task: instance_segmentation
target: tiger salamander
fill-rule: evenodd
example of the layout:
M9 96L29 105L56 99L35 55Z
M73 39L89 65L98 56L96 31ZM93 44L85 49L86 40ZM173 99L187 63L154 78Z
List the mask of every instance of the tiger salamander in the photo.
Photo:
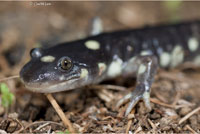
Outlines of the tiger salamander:
M200 22L196 21L194 22L190 22L177 24L156 26L139 29L119 31L118 32L104 33L98 35L75 41L64 43L48 48L35 48L30 52L31 60L24 66L20 72L20 77L26 88L32 91L43 93L49 93L75 89L86 85L95 84L107 79L115 78L117 76L132 76L137 78L136 87L133 92L126 95L118 102L118 106L127 101L131 100L125 114L128 115L138 101L143 100L147 108L151 109L150 102L150 90L157 68L173 68L185 62L190 62L196 65L200 65L200 48L199 44L200 38Z

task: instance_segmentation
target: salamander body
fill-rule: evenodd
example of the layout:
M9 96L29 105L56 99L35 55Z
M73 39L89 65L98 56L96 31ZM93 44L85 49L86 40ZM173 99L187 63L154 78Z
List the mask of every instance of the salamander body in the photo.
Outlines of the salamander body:
M191 22L172 25L167 25L152 27L148 27L140 29L128 30L109 33L105 33L79 40L61 44L48 48L43 49L39 48L36 48L31 51L31 60L24 66L20 72L20 77L22 81L29 90L42 93L48 93L74 89L87 85L98 83L106 79L114 78L120 75L127 77L128 76L137 77L136 89L131 93L127 95L119 101L117 105L119 106L126 101L130 99L130 103L127 109L126 116L140 99L144 100L146 107L151 108L149 103L150 89L158 67L165 68L173 68L185 62L190 62L196 65L200 66L200 49L199 45L200 35L200 22L196 21L197 22Z

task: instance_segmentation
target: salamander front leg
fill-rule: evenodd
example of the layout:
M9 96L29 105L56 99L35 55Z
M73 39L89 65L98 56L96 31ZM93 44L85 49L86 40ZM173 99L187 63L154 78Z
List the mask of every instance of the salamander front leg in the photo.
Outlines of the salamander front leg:
M129 100L130 100L130 102L128 108L126 109L125 116L126 116L130 113L133 108L137 103L139 100L143 100L145 104L145 106L149 109L151 109L150 102L150 91L152 83L154 79L154 76L156 72L158 66L157 62L157 58L154 56L140 56L135 59L133 63L134 63L134 67L136 66L137 81L136 86L136 87L133 92L128 94L118 101L120 102L117 103L117 107L121 106L121 105Z

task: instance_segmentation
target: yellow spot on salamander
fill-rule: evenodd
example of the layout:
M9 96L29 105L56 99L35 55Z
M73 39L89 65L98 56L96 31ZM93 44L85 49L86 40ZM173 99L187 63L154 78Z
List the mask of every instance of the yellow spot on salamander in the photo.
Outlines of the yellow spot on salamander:
M88 49L97 50L100 48L100 43L97 41L93 40L89 40L85 42L85 45Z
M160 56L160 66L162 67L166 67L170 64L171 56L169 53L165 52L163 52Z
M143 50L143 52L142 50L140 54L141 56L152 55L152 52L147 50Z
M143 64L142 63L139 67L138 72L138 74L143 74L146 70L146 66Z
M193 52L197 50L199 46L198 40L195 38L193 37L189 39L188 42L188 47L191 52Z
M39 59L43 62L53 62L55 59L56 58L50 55L48 55L46 56L41 57L41 59Z
M183 62L184 58L184 52L183 48L179 45L177 45L173 50L171 56L171 67L175 67L181 63Z
M100 76L106 69L106 64L104 63L98 63L99 73Z
M122 71L122 66L123 62L118 56L117 59L116 59L109 65L108 72L108 76L110 77L114 77L120 75Z
M88 70L84 68L82 70L81 68L81 73L80 78L84 78L88 77Z
M196 58L194 60L194 64L198 66L200 66L200 55L196 56Z

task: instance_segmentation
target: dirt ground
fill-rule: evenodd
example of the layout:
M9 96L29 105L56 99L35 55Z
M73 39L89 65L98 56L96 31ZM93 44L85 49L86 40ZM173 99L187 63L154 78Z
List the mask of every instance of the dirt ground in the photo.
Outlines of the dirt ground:
M80 39L88 36L93 18L98 16L102 19L104 31L113 31L123 29L137 28L152 25L157 25L161 23L169 23L200 19L200 2L99 2L0 2L0 79L11 76L18 75L21 68L30 58L29 53L32 48L41 46L46 47L54 45L61 42ZM152 110L148 111L144 106L143 102L139 102L128 117L124 117L124 113L128 104L126 104L118 109L115 106L116 102L124 95L130 92L135 88L135 79L123 79L119 77L114 80L101 83L98 89L89 88L76 89L71 91L53 94L53 95L76 131L80 133L171 133L200 133L200 68L189 67L179 68L168 70L159 69L152 87L151 100ZM0 133L72 133L65 126L52 106L44 94L39 94L27 91L19 79L4 80L15 97L14 101L11 106L7 108L0 106ZM113 85L111 90L107 85ZM122 89L126 91L116 91ZM1 99L3 94L0 94Z

